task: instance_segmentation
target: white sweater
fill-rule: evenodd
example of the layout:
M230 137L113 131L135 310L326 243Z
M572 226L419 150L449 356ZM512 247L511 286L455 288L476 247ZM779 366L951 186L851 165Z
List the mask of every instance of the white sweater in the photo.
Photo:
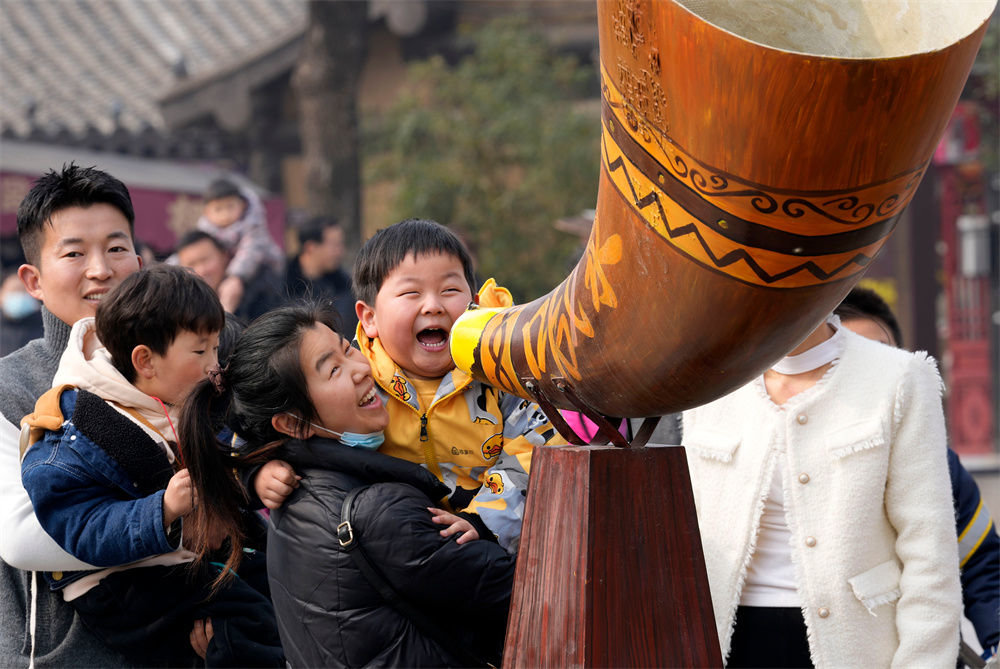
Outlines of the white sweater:
M948 473L940 378L932 358L885 346L848 332L843 355L818 384L778 407L768 398L761 377L720 399L684 413L684 435L722 653L728 657L736 609L755 545L764 502L775 466L782 463L786 518L792 535L792 559L813 662L816 667L954 667L958 652L961 597L954 517Z

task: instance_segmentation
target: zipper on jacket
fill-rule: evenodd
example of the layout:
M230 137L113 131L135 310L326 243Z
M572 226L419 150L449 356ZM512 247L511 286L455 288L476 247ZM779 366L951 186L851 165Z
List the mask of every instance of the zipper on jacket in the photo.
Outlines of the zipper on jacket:
M425 411L420 418L420 440L421 441L425 467L441 481L445 481L444 480L434 449L434 444L430 442L427 427L427 414Z

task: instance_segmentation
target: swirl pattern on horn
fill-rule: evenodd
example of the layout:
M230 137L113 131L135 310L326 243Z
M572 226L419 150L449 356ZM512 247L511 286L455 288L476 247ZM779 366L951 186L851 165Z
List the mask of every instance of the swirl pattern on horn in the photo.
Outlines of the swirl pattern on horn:
M599 186L595 222L584 255L569 276L547 296L482 318L460 319L452 330L452 354L471 375L525 398L540 397L559 408L576 408L564 397L567 386L588 407L607 416L656 416L705 403L745 383L795 346L831 311L871 264L914 195L969 72L996 0L907 2L775 0L607 0L598 3L602 124Z

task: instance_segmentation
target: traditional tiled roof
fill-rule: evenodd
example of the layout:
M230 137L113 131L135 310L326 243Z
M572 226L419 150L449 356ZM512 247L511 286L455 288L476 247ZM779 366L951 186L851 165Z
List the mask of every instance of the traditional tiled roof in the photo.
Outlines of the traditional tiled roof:
M0 0L0 138L94 149L152 157L215 159L245 157L245 139L240 136L253 112L250 94L292 71L309 16L306 0ZM403 50L410 58L463 47L452 26L463 22L474 26L512 12L532 16L558 48L587 51L596 47L596 8L592 0L456 0L450 3L421 0L368 0L368 22L382 22L387 30L414 48Z
M167 128L158 99L186 81L203 77L240 63L304 30L308 6L298 0L3 0L0 27L0 131L6 137L74 141L93 135L164 133Z

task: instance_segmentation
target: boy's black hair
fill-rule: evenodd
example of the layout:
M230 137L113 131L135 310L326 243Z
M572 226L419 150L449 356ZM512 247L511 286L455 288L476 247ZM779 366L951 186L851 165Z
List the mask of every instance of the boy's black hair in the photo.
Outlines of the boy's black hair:
M206 203L227 197L238 197L246 203L246 199L236 184L228 179L224 178L220 178L211 182L204 192L203 197L204 202Z
M476 280L471 255L457 235L446 227L432 220L410 218L380 230L362 246L355 260L352 279L353 290L356 297L370 306L374 305L376 297L387 276L411 253L416 256L441 253L453 256L460 261L471 292L476 294Z
M222 331L225 323L225 313L215 292L199 277L189 270L172 265L160 264L132 274L106 296L97 309L96 318L96 331L99 339L109 352L113 364L131 384L135 382L136 374L131 357L135 346L146 345L157 355L163 355L180 332L211 333Z
M304 246L306 242L322 243L323 239L323 235L326 229L339 226L339 222L335 217L325 216L315 216L305 221L297 230L297 236L300 248Z
M94 167L81 167L72 162L64 165L60 171L50 170L37 179L31 189L21 202L17 212L18 237L27 262L35 266L39 265L44 226L51 221L53 215L64 209L76 206L85 208L100 203L111 205L120 211L128 222L130 236L134 237L134 210L128 190L120 180Z
M870 289L855 286L834 311L843 321L856 318L867 318L879 320L887 327L894 340L895 346L902 348L903 344L902 332L894 314L888 305L879 294Z
M187 247L207 239L222 253L225 254L228 252L224 244L211 234L202 230L194 229L185 233L176 244L175 248L175 252L179 252Z

